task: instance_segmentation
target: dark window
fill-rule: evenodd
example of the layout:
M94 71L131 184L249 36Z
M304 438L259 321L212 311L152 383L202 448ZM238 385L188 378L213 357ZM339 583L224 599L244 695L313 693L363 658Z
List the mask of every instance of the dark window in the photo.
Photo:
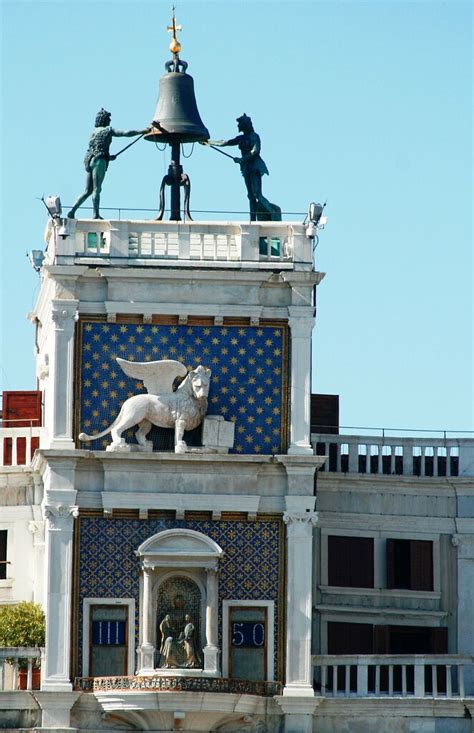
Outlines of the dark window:
M398 625L400 626L374 626L374 644L375 654L404 655L425 654L446 654L448 650L448 644L447 627L415 627ZM395 693L402 693L402 669L400 665L393 665L393 688ZM446 692L446 668L444 664L436 668L438 692ZM382 664L380 672L380 687L382 692L387 692L389 687L389 671L388 666ZM414 694L414 665L408 665L406 669L406 686L409 694ZM428 694L433 690L432 670L430 666L425 668L425 688Z
M372 654L374 650L373 647L373 626L369 624L346 623L334 622L328 622L327 627L328 639L327 637L328 654L335 655L349 655ZM354 692L357 690L357 669L355 665L351 665L349 672L349 682L350 690ZM339 691L344 690L346 684L345 667L340 666L337 671L337 688ZM327 683L329 689L333 689L335 681L332 667L329 667Z
M395 589L424 590L433 591L433 543L429 541L419 540L387 539L386 545L387 555L387 587Z
M448 650L447 629L443 627L375 626L364 624L328 622L327 628L328 638L328 654L337 655L353 655L370 654L383 655L446 654ZM337 672L337 680L335 680L332 667L328 669L327 683L328 689L333 690L337 681L337 690L341 691L345 689L348 681L351 692L357 692L357 669L355 664L349 666L349 679L346 678L346 665L339 665ZM397 694L402 694L403 684L402 665L391 665L392 669L390 674L389 666L382 661L380 668L380 691L385 693L389 692L389 678L391 673L393 691ZM441 665L436 668L438 692L446 692L446 665ZM405 682L408 694L414 694L414 664L407 664ZM369 665L368 674L368 693L374 693L376 688L375 665ZM433 686L432 669L428 666L425 671L425 688L428 693L432 692Z
M0 580L3 580L7 578L7 530L0 530Z
M128 663L127 658L128 641L127 637L128 625L128 607L119 605L115 606L98 605L91 607L90 626L90 663L89 676L119 676L127 674Z
M374 543L373 538L337 536L328 536L328 584L332 586L347 587L374 588Z
M334 655L371 654L374 652L373 641L373 626L370 624L328 622L327 626L328 636L328 654Z

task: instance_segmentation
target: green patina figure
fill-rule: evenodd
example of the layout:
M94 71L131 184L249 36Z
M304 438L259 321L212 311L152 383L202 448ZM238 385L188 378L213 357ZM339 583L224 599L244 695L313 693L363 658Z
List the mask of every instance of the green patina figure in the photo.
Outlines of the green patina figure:
M241 117L237 118L238 129L241 134L227 141L210 141L206 144L219 147L232 146L238 146L242 156L233 158L234 162L239 163L245 183L250 204L250 221L265 220L281 221L281 208L267 200L262 194L262 176L269 173L268 169L260 154L261 146L260 137L254 130L251 118L244 113Z
M112 115L103 108L97 114L95 122L95 128L92 132L84 161L84 165L87 173L86 190L77 200L68 214L68 218L74 218L76 211L88 197L92 195L94 218L101 219L99 212L101 188L109 162L118 156L109 154L110 147L113 137L130 137L144 134L149 131L149 127L143 130L118 131L110 125Z

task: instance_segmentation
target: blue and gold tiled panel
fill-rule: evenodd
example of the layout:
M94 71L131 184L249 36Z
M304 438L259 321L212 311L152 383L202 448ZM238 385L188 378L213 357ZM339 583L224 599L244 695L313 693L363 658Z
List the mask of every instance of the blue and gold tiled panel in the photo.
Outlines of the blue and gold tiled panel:
M77 434L81 431L91 434L101 432L113 422L125 400L135 394L146 391L141 383L127 377L116 363L116 357L142 362L169 359L180 361L189 369L202 365L212 368L212 375L208 411L235 422L235 444L231 452L242 454L272 454L284 452L286 448L287 330L284 325L239 326L233 325L218 326L123 323L107 323L95 320L81 320L79 324L77 392ZM110 442L110 436L89 444L93 450L103 450ZM157 449L163 446L163 438L157 437L156 428L151 435ZM123 434L128 442L134 442L134 428Z
M138 519L80 515L76 523L75 557L74 600L77 635L78 675L82 675L82 610L84 598L135 598L137 611L135 622L136 639L134 646L138 646L140 564L135 552L141 543L158 532L169 528L185 528L198 531L210 537L220 545L224 552L223 558L219 561L219 638L221 644L222 622L221 615L222 601L226 599L245 600L273 600L275 604L275 678L278 679L278 649L279 629L282 623L283 593L283 526L280 519L273 519L252 521L236 520L208 521L204 520Z

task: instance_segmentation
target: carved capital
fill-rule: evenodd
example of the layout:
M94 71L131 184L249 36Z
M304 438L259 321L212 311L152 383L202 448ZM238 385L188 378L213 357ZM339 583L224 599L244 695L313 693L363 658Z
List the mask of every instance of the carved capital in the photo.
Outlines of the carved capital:
M292 339L310 339L315 320L313 316L309 317L308 316L306 311L304 315L298 313L298 315L292 312L294 309L290 307L290 317L288 322L291 332Z
M43 516L47 523L46 527L50 530L63 530L72 528L73 520L79 516L79 508L76 506L67 506L59 504L49 505L43 505Z
M301 526L310 524L314 527L318 522L318 513L314 511L303 512L285 511L283 514L283 520L285 524L289 525L293 524Z
M470 534L464 534L456 533L451 536L451 545L456 548L458 560L470 560L474 559L474 535Z
M40 381L46 379L49 375L49 368L50 370L49 361L49 355L46 353L37 359L36 369L36 373L37 377Z
M40 520L30 520L28 523L28 530L32 533L33 537L33 542L34 546L40 546L44 545L45 537L45 522Z
M77 321L79 317L77 310L77 301L53 301L51 316L52 320L56 327L56 330L64 330L73 328L75 321Z

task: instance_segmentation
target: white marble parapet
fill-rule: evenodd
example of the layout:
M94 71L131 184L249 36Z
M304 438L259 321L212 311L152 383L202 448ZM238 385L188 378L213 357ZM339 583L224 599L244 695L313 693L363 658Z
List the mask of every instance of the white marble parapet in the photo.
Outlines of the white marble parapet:
M60 236L53 225L48 228L46 240L47 246L45 264L95 264L105 265L124 264L140 266L160 266L169 267L171 261L174 267L211 267L273 269L278 262L278 269L313 270L312 240L306 236L305 227L299 222L230 222L202 221L184 222L144 220L67 220L67 237Z
M28 426L20 427L0 427L0 466L8 466L30 465L36 447L32 440L36 438L40 448L46 447L47 443L47 433L46 428L42 427Z
M315 454L329 456L323 470L334 472L396 475L441 476L449 477L456 476L474 476L474 438L428 438L358 435L311 433L311 440Z
M473 694L473 690L466 689L464 671L465 667L473 667L474 657L454 655L314 655L312 659L318 689L315 694L325 697L362 697L373 696L378 697L453 698L464 698ZM353 668L356 673L351 675Z

